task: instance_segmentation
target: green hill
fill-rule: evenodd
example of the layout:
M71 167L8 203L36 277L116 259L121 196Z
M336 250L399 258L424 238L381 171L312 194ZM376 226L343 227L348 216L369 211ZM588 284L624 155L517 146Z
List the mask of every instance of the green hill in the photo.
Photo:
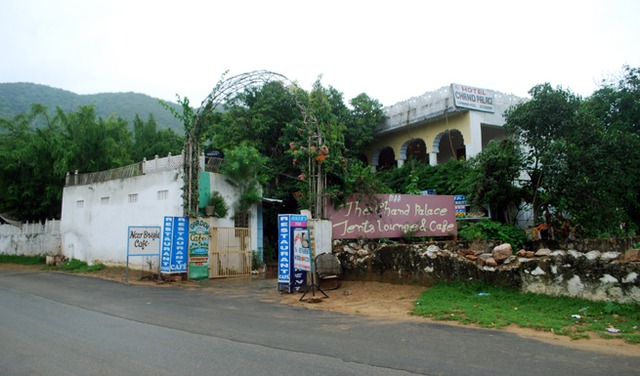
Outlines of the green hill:
M160 129L171 128L179 134L183 133L182 124L167 110L158 103L158 99L142 94L130 92L124 93L105 93L85 95L81 95L68 91L43 85L31 83L0 83L0 118L11 119L21 113L27 113L33 103L44 105L53 113L58 106L65 111L75 111L79 106L88 105L94 105L97 115L105 119L112 115L127 120L131 128L136 114L146 122L149 113L153 115ZM181 108L177 103L166 102L172 106L181 114Z

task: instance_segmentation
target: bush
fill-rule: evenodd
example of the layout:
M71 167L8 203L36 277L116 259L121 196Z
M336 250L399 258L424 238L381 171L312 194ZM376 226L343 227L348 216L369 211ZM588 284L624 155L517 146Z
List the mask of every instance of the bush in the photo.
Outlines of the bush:
M500 241L503 243L510 243L514 249L521 248L528 239L524 230L514 225L507 225L487 219L478 222L458 221L458 236L463 239L468 241L479 240L487 240Z

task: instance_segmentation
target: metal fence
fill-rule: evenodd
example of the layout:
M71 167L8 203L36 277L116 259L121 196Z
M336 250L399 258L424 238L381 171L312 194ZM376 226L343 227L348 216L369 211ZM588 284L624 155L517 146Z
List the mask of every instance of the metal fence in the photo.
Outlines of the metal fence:
M210 254L209 263L210 267L209 274L209 278L218 278L250 275L252 268L252 257L251 238L249 228L231 227L212 227L210 234L211 239L209 252Z

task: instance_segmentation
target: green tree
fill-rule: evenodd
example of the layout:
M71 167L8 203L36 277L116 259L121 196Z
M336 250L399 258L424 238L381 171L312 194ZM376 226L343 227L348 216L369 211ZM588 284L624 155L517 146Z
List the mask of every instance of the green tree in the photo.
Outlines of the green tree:
M533 207L538 221L542 220L540 213L544 210L546 215L544 221L555 226L555 232L560 237L560 223L570 223L580 236L587 237L615 236L633 233L638 227L638 169L640 165L640 137L637 132L638 116L636 111L640 94L637 69L626 68L624 78L617 82L607 84L588 98L583 100L560 88L554 89L547 84L536 86L531 90L532 100L512 108L506 113L508 134L521 143L526 157L524 167L530 178L523 186L528 192L526 199Z
M133 124L133 141L131 155L133 161L140 161L144 159L152 159L156 156L164 157L170 153L174 155L181 153L185 140L171 129L158 130L157 124L153 115L149 114L147 122L143 122L138 115L135 116Z
M346 121L345 138L345 145L347 149L347 156L353 158L360 158L366 149L371 146L375 138L375 127L383 123L385 119L385 115L380 102L363 93L350 100L350 103L353 109L348 113L348 117Z
M101 171L123 166L133 163L130 154L132 141L127 122L120 118L109 117L106 121L96 117L94 106L81 106L74 112L66 113L59 107L56 112L55 120L60 123L67 148L63 154L61 160L62 166L68 171L78 171L82 173Z
M519 143L524 151L524 163L523 168L528 177L523 183L529 195L524 199L532 206L534 221L542 221L542 212L546 209L552 207L559 208L561 204L561 197L552 189L552 185L558 185L557 178L561 176L561 171L566 171L566 150L567 142L578 129L576 121L576 114L581 102L580 98L570 92L559 87L554 89L550 84L546 83L534 87L528 92L533 96L531 100L512 107L506 111L505 116L506 120L505 129L510 138Z
M252 204L258 203L262 197L261 185L265 179L265 171L262 167L267 159L261 155L255 147L251 146L248 143L244 142L229 151L225 154L225 162L222 168L222 172L228 179L240 192L240 197L236 205L236 213L246 213Z
M522 198L517 180L523 163L521 149L513 141L506 139L504 140L493 140L489 142L488 147L470 160L471 167L473 171L473 179L471 179L471 194L467 199L474 204L490 208L492 218L506 224L513 224Z
M13 120L0 119L0 160L4 161L0 165L0 198L0 212L10 214L19 220L42 220L60 217L62 189L64 182L65 172L58 163L59 156L65 149L65 144L61 136L58 125L52 122L43 106L33 105L29 113L18 115ZM37 121L42 121L47 125L36 130L32 125Z

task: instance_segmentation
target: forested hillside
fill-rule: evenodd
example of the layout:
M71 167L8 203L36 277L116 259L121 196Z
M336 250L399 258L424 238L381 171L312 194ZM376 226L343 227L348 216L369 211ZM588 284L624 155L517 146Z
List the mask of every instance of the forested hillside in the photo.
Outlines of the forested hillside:
M34 83L0 83L0 118L11 119L18 114L28 112L33 103L45 105L52 114L58 106L66 112L77 110L79 106L94 105L97 116L107 119L111 114L126 120L131 128L136 114L142 119L147 119L148 115L152 114L157 124L159 129L172 129L179 134L183 132L181 123L167 110L158 103L158 99L147 95L129 92L125 93L105 93L86 95L81 95L68 91ZM180 106L174 103L168 103L178 111L180 111Z

